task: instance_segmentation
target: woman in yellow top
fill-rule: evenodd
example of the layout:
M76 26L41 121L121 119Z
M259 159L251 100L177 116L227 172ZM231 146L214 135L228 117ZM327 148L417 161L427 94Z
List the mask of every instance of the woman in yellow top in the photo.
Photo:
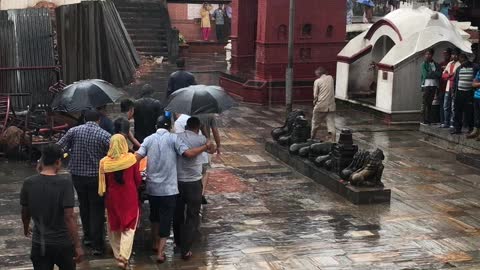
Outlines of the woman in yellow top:
M209 4L205 2L202 7L200 11L201 21L201 28L204 41L209 41L210 37L211 28L210 13L211 9L212 11L212 6Z
M109 240L118 265L121 269L127 269L133 246L135 232L137 227L140 209L140 205L137 191L140 186L142 180L139 169L139 165L134 154L128 152L128 145L124 135L116 134L111 137L110 142L110 148L106 157L101 160L99 166L99 179L98 194L105 197L105 206L107 210Z

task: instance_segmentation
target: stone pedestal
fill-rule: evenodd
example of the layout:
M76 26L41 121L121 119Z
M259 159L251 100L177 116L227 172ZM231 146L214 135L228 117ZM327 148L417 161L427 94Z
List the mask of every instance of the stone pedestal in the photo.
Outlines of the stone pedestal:
M310 178L353 203L358 205L363 204L388 203L391 198L391 190L383 187L355 187L348 184L337 175L331 172L316 166L310 161L294 155L290 155L287 148L280 145L272 141L267 141L265 147L266 151L290 166L302 174Z
M332 151L332 171L338 175L340 174L342 170L346 168L352 163L354 155L358 152L358 146L353 144L353 139L351 130L347 129L342 129L338 143L333 146Z

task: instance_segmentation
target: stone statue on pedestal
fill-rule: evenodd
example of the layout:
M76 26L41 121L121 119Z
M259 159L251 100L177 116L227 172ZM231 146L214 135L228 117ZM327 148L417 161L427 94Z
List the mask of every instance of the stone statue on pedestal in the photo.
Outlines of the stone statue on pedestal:
M339 176L344 180L350 180L351 175L355 172L363 167L368 159L370 155L370 151L360 150L354 155L352 163L346 168L341 172Z
M305 147L311 147L309 146L313 144L313 141L308 141L304 143L298 143L292 144L289 148L289 150L290 154L294 154L294 155L298 154L301 149Z
M293 126L291 133L280 137L278 140L279 145L289 146L293 144L307 142L310 136L310 131L311 129L307 119L302 115L296 117Z
M327 154L327 155L320 156L316 158L314 162L316 166L320 167L324 167L326 162L331 160L331 154Z
M284 126L277 128L273 129L271 133L272 138L276 141L278 141L281 136L285 136L290 135L293 130L294 125L295 123L295 119L299 116L305 116L305 113L301 110L295 110L288 114Z
M374 152L371 153L367 160L365 165L360 169L351 175L350 183L355 186L379 187L377 186L383 187L383 184L381 180L383 173L384 168L383 161L385 157L383 151L377 148Z

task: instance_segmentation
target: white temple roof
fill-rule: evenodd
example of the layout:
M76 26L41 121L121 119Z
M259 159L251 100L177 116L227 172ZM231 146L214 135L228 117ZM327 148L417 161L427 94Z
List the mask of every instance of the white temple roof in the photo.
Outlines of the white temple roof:
M394 41L395 45L379 63L386 65L394 66L414 55L441 42L448 42L467 53L471 53L471 44L468 40L470 35L458 27L466 28L466 24L454 24L448 20L448 18L442 14L431 10L425 7L418 8L403 8L392 12L374 24L367 30L350 41L339 54L339 57L353 59L362 52L368 49L375 44L378 39L383 36L388 36Z

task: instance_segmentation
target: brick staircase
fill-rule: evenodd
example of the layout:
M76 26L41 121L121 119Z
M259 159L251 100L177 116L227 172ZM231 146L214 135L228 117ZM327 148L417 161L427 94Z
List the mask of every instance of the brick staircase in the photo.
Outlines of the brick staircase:
M133 42L139 54L143 56L160 56L169 57L168 35L171 28L170 19L167 7L160 1L149 1L145 0L141 1L137 0L114 0L116 7Z

